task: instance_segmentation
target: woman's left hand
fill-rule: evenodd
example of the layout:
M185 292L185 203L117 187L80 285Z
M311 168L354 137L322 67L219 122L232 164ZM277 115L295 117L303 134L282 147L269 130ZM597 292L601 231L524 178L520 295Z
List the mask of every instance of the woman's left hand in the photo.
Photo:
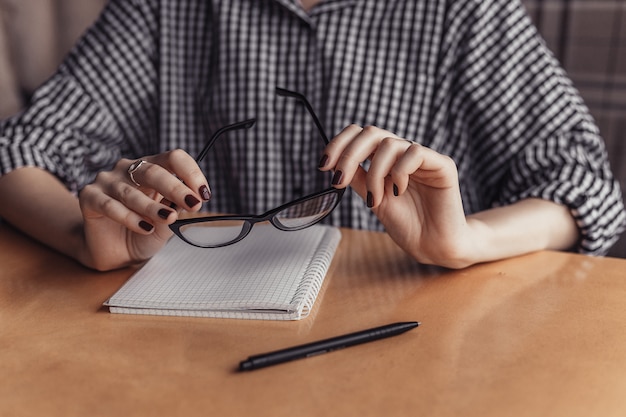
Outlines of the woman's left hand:
M474 258L471 231L466 220L462 204L456 166L452 159L416 143L408 141L380 128L350 125L334 138L328 146L320 163L320 170L334 170L333 185L337 187L351 186L363 198L385 227L387 232L396 243L420 262L458 268L471 264ZM370 159L370 167L366 172L359 164Z

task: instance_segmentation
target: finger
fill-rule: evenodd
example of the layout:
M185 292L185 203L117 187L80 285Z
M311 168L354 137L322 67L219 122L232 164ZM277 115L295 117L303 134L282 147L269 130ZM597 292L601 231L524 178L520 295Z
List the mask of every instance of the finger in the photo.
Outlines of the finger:
M319 165L320 170L326 171L334 168L341 154L345 148L353 139L357 135L364 129L360 125L352 124L345 128L336 136L332 139L325 149Z
M140 170L134 176L139 177L142 187L152 189L156 191L166 199L173 203L177 206L192 210L199 208L201 202L199 194L184 183L174 175L169 170L157 163L148 162L142 166Z
M405 153L411 144L406 140L393 137L387 137L381 140L376 152L373 156L366 177L366 185L367 191L366 200L368 207L372 208L378 206L382 200L384 196L386 185L390 186L389 179L394 166L397 162Z
M143 189L153 189L176 205L191 210L196 210L200 208L202 200L207 201L211 196L209 187L204 176L194 160L185 151L177 150L146 158L146 162L133 172L133 176L136 182L140 183Z
M118 200L103 192L100 187L92 184L85 187L80 194L80 205L86 219L87 218L106 217L134 232L142 234L148 234L153 232L154 226L151 219L147 219L136 212L130 209L123 202ZM129 188L131 192L139 194L145 199L151 200L144 194L128 185L122 185ZM157 218L160 215L156 214Z
M371 134L371 129L364 129L357 125L350 125L334 138L325 150L328 157L328 166L332 167L335 172L332 181L332 185L339 187L345 187L351 183L355 174L363 161L374 151L376 147ZM366 141L369 137L370 141ZM354 144L358 141L358 145Z
M382 129L370 126L364 128L360 130L354 125L348 127L335 138L327 148L328 160L328 165L332 166L335 170L335 175L333 179L333 185L341 187L344 187L350 184L361 163L367 160L371 155L375 154L380 143L385 137L397 137L391 133Z
M454 161L450 158L427 147L413 143L406 150L403 155L399 157L391 171L391 176L393 183L396 187L398 195L405 192L411 179L421 184L435 188L443 188L455 186L458 182L458 175Z
M208 201L211 197L211 193L209 185L202 171L193 157L181 149L177 149L161 155L164 159L164 166L173 173L191 189L195 191L201 200Z
M177 217L176 211L161 203L159 203L135 186L123 181L119 181L115 173L105 171L98 174L94 183L89 188L89 194L85 195L96 197L98 193L103 194L113 199L118 201L123 205L143 218L151 220L154 223L172 223ZM86 204L90 201L86 199Z
M122 182L110 183L106 193L111 197L119 201L130 210L145 218L150 220L153 224L162 223L168 224L173 222L178 217L176 212L173 208L169 207L163 202L158 202L141 191Z

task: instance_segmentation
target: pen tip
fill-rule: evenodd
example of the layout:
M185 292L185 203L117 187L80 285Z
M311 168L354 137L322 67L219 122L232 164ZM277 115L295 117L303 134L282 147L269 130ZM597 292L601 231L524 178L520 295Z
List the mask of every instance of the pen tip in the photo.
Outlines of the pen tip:
M240 361L239 370L240 372L244 371L248 371L253 369L252 363L248 360L246 360L241 362Z

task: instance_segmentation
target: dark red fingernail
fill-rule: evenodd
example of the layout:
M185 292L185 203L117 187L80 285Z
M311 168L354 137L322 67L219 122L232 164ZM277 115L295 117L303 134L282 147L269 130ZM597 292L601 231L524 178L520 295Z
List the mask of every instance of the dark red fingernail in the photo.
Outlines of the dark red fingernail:
M202 185L199 190L201 197L202 195L203 200L208 201L211 197L211 193L209 189L206 185Z
M393 192L394 196L398 196L399 194L399 190L397 185L395 184L393 184Z
M374 201L372 193L368 191L367 194L367 206L370 208L372 208L374 204Z
M170 201L165 198L162 198L160 202L160 203L169 207L175 210L177 209L177 208L176 204Z
M143 220L139 222L139 227L148 232L152 230L154 226L147 222Z
M172 211L165 209L160 209L158 212L158 216L163 219L167 219L172 212Z
M319 163L318 167L321 168L323 168L327 163L329 159L329 156L325 154L324 154L320 160Z
M331 182L332 185L336 185L340 184L343 178L343 174L341 170L337 170L334 175Z
M189 208L191 208L195 206L200 202L195 196L191 195L187 195L185 198L185 202Z

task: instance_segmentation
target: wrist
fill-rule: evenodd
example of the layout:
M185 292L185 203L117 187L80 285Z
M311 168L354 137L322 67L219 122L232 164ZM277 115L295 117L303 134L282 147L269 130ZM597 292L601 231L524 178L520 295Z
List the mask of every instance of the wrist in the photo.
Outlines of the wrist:
M566 207L550 201L532 198L520 201L511 205L495 208L467 216L467 223L470 230L472 253L471 257L474 263L490 261L507 258L541 250L563 250L571 248L578 239L578 230L573 218Z
M476 264L510 257L519 254L520 249L515 247L512 243L512 236L508 236L505 231L492 223L488 219L484 219L481 214L467 216L468 234L469 238L468 243L467 259L470 264Z

